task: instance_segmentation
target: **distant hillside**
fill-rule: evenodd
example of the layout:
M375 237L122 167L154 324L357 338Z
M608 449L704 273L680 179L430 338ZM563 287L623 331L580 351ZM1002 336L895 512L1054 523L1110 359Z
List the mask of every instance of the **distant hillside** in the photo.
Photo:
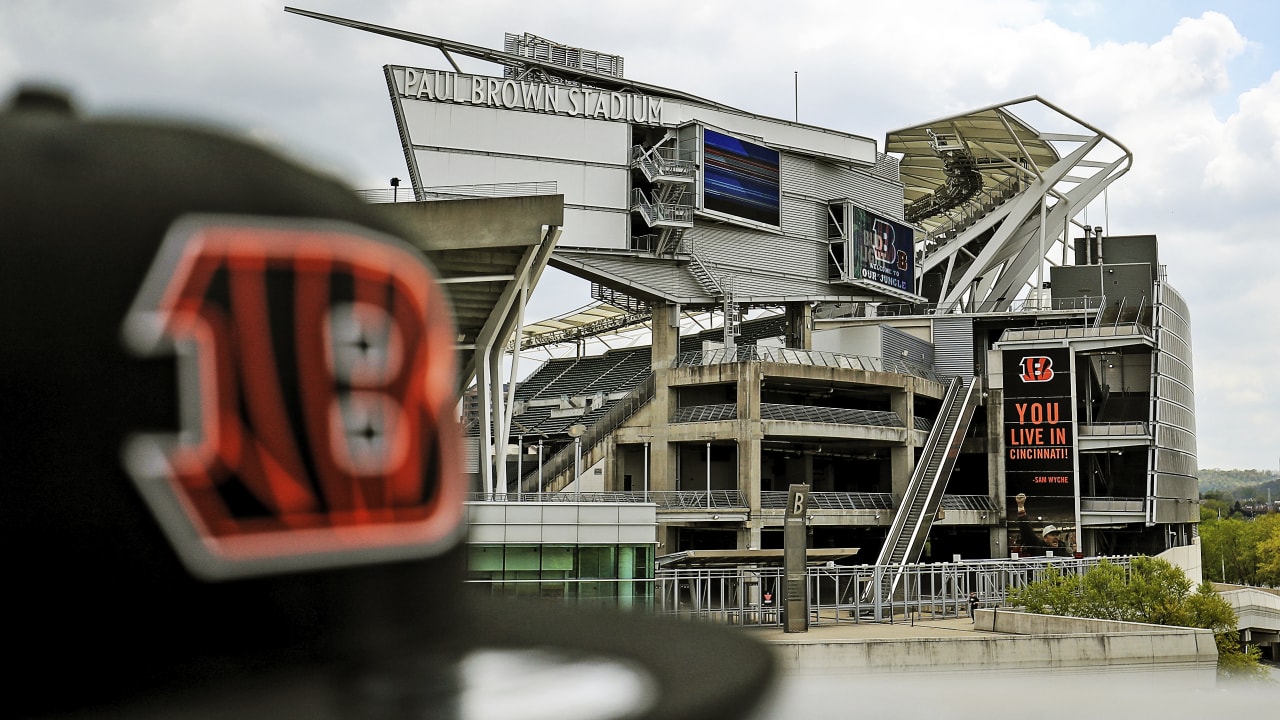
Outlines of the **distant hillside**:
M1199 487L1201 494L1216 491L1226 492L1237 498L1258 496L1265 497L1269 487L1274 497L1280 497L1280 480L1273 471L1246 469L1199 469Z

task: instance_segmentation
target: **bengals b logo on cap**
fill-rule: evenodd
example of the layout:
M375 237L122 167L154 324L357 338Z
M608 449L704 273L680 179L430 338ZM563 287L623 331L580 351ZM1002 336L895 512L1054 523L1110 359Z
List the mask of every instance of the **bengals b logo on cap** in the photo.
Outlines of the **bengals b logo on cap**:
M187 568L198 577L220 579L432 556L454 546L464 530L465 480L460 468L455 389L454 333L450 310L429 266L416 250L395 239L346 223L215 216L190 216L178 220L170 230L124 322L124 339L132 350L143 355L175 355L179 364L181 427L177 434L137 434L125 445L125 465Z

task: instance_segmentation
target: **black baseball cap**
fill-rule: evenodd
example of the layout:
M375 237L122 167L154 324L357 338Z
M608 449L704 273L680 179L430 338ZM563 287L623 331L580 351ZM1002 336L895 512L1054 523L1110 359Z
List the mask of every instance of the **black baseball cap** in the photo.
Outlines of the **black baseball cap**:
M0 503L5 537L10 656L5 713L15 717L300 717L313 718L596 717L729 718L753 713L770 687L775 665L768 649L740 632L619 611L496 600L465 586L465 491L455 410L454 336L448 303L427 262L396 227L337 182L224 132L178 123L83 117L61 90L28 86L17 89L0 113L0 295L5 318L0 387L4 442Z

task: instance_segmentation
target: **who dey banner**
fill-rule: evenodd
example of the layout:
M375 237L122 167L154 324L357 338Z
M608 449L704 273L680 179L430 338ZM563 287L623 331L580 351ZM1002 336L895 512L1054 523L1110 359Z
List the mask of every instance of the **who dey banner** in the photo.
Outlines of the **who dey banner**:
M1057 550L1061 555L1075 547L1067 547L1068 537L1074 546L1075 496L1076 492L1073 384L1071 370L1071 350L1067 348L1003 350L1004 395L1004 425L1003 446L1010 517L1010 545L1039 555L1044 550Z

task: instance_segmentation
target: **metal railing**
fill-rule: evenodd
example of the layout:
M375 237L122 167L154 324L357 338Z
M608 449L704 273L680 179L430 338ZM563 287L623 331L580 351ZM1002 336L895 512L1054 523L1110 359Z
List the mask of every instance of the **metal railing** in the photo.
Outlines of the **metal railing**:
M422 193L416 197L412 188L386 188L355 190L356 195L366 203L384 203L479 198L514 197L558 194L558 186L556 181L541 181L537 182L523 182L424 187Z
M1006 602L1011 591L1043 578L1050 567L1065 575L1078 576L1104 559L1128 569L1130 557L1097 558L1038 558L975 560L956 563L920 563L901 566L840 566L832 564L807 567L805 585L811 626L866 622L908 622L920 619L955 618L968 614L968 592L976 592L980 606L998 606ZM668 568L655 571L654 613L740 626L781 626L782 567L753 568ZM896 574L901 577L895 593L883 592Z
M1143 421L1132 421L1134 422L1082 423L1078 426L1080 436L1145 436L1150 435L1149 424Z
M761 420L770 420L830 424L901 428L905 427L900 416L895 412L819 406L761 403ZM671 423L710 422L738 419L737 404L708 404L680 407L673 412Z
M603 416L586 430L580 440L581 457L585 459L591 451L615 429L651 400L655 392L654 376L651 371L646 378L626 395L615 402ZM545 483L554 482L556 477L572 468L575 460L575 443L571 442L546 461L543 466L540 474L537 468L518 481L518 487L522 495L530 491L525 487L532 483L532 490L537 493L539 477Z
M661 223L678 223L691 225L693 221L693 209L690 205L659 202L650 201L641 188L633 188L630 208L642 214L647 224L652 227Z
M943 495L940 508L945 510L968 511L975 511L993 513L999 510L989 495Z
M660 509L707 508L707 494L705 490L651 490L647 492L639 491L545 492L469 493L465 499L469 502L623 503L653 503ZM810 507L815 510L890 511L895 507L896 499L892 493L823 491L809 493ZM996 512L997 508L989 496L982 495L944 495L941 507L948 510ZM745 509L750 505L744 493L736 490L712 490L710 507L721 509ZM761 491L760 496L761 510L782 510L786 508L788 491ZM1128 502L1104 498L1093 498L1085 500Z
M1081 511L1096 513L1116 513L1139 514L1145 512L1145 499L1102 497L1081 497Z
M904 428L905 426L900 415L896 412L817 406L768 403L761 403L761 418L765 420L775 420L833 424Z
M817 510L892 510L895 500L891 493L848 492L810 492L809 497L810 508ZM784 510L787 506L788 491L762 491L760 495L761 508L765 510Z
M678 178L690 181L696 177L696 164L692 161L676 159L676 148L663 146L646 149L637 145L632 147L632 162L634 167L638 167L644 171L646 176L651 182L660 177Z
M1095 327L1051 327L1006 329L1000 338L1000 342L1030 340L1040 340L1107 337L1121 337L1136 336L1151 337L1151 328L1140 323L1122 323L1117 325L1103 325Z
M713 404L705 405L689 406L678 408L673 412L671 423L702 422L713 422L737 419L737 404Z
M687 367L745 362L769 362L821 366L912 375L937 382L943 381L933 369L909 360L893 359L819 351L752 345L737 345L737 346L704 351L679 353L671 367Z
M618 491L563 492L540 492L531 491L499 493L469 493L465 499L469 502L497 502L592 503L653 503L661 510L700 509L729 509L744 510L750 507L745 495L738 490L712 490L709 498L706 490Z
M968 303L960 299L947 304L931 303L879 303L875 310L875 316L914 316L923 315L1001 313L1032 313L1050 311L1083 312L1100 311L1105 308L1105 296L1082 296L1078 297L1054 298L1030 297L1012 300L1007 309L997 310L1003 302L994 300Z

